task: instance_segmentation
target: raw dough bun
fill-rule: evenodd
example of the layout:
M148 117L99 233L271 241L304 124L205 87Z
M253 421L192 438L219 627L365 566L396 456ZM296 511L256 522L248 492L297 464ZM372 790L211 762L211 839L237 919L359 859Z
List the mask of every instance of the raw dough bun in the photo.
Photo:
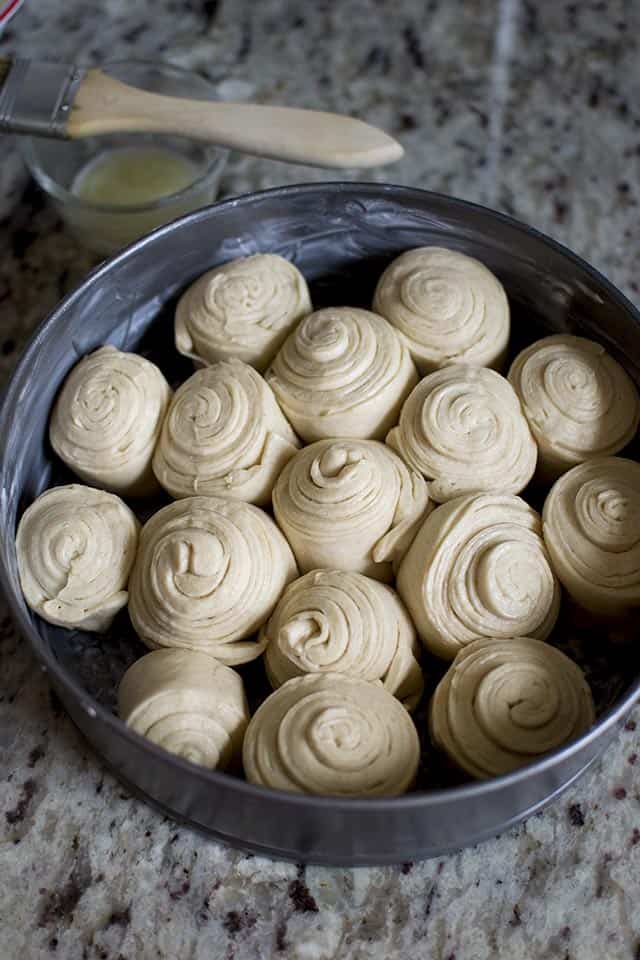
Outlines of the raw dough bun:
M373 309L394 325L407 345L420 372L428 373L439 367L457 361L500 369L505 361L510 329L510 316L508 300L500 281L479 261L456 251L438 247L422 247L403 253L389 265L380 278L374 295Z
M171 395L169 385L160 370L144 357L106 345L82 359L70 372L55 403L49 427L50 442L55 452L76 475L85 481L122 495L141 496L157 491L158 486L151 468L151 461Z
M461 648L480 637L492 636L498 638L527 635L544 640L553 628L559 611L560 591L543 542L540 518L521 498L514 495L482 494L457 498L437 508L425 521L398 570L397 587L427 648L441 658L452 660Z
M319 795L363 796L403 794L412 784L417 772L420 750L418 735L410 716L397 699L379 684L335 673L306 675L289 680L263 702L249 723L243 747L243 761L246 777L251 782L279 789Z
M239 359L263 371L268 365L287 335L301 318L313 309L306 282L301 273L287 260L275 254L257 254L228 262L205 273L188 288L178 302L175 319L175 339L177 351L193 359L200 366L231 358Z
M631 440L636 432L640 416L640 400L634 383L625 371L600 344L584 338L567 335L553 335L537 341L517 355L507 376L521 399L524 411L539 447L539 466L541 478L550 483L572 466L591 458L615 454Z
M148 647L176 647L208 653L228 665L245 663L260 655L263 647L256 638L247 639L270 615L286 584L298 575L290 547L273 522L262 510L246 503L210 497L194 497L173 502L152 516L142 529L138 553L130 581L129 612L135 630Z
M249 714L241 676L206 653L173 649L153 650L133 664L124 675L118 691L118 707L120 718L135 731L166 750L204 767L226 769L236 761L239 766L244 735L249 719Z
M445 752L454 763L472 776L480 779L505 774L529 763L580 735L594 723L595 715L591 692L580 668L558 649L535 639L518 637L507 639L484 638L476 640L459 652L435 691L430 706L430 734L435 745Z
M317 570L307 573L286 588L269 621L262 629L262 638L265 645L265 668L272 686L276 688L293 677L305 674L334 672L371 681L378 680L409 709L415 708L423 692L423 679L418 661L419 649L415 630L406 610L393 590L389 587L355 572Z
M624 615L632 608L640 606L640 464L624 458L612 457L589 460L571 469L556 481L546 499L543 510L543 533L555 572L569 593L579 605L593 612L608 615Z
M460 364L443 368L427 376L416 386L403 406L398 426L390 431L387 441L413 469L423 474L429 481L429 494L436 502L443 502L461 495L477 492L519 493L527 485L535 470L537 449L517 396L507 380L491 369Z
M421 476L410 470L392 450L375 440L320 440L300 451L286 465L274 487L273 504L276 520L292 547L301 571L306 572L317 568L351 570L385 581L392 579L392 563L397 563L407 549L428 506L427 485Z
M307 443L324 438L343 437L382 439L396 422L403 402L419 378L408 351L387 321L372 312L350 307L336 307L320 310L307 316L283 345L266 377L285 413L298 433Z
M278 406L272 392L261 376L251 367L237 360L218 363L196 372L178 389L170 405L153 460L153 469L160 483L175 498L200 495L219 496L264 505L270 502L273 485L282 468L301 445Z
M133 513L116 495L89 487L73 484L51 488L38 497L22 515L16 537L16 552L21 585L27 605L46 621L58 626L102 632L107 630L116 614L127 604L127 583L136 553L139 525Z

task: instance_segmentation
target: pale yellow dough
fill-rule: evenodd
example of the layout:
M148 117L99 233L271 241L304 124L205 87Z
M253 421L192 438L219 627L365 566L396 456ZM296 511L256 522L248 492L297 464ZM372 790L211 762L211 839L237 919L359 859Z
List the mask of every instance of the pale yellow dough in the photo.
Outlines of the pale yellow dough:
M412 785L417 772L420 750L418 735L410 716L397 699L379 684L335 673L306 675L289 680L263 702L250 721L243 747L243 763L247 779L251 782L279 789L319 795L365 796L402 794Z
M386 320L372 312L351 307L332 307L309 314L285 342L265 376L282 408L298 434L307 442L340 436L368 439L384 439L385 434L397 421L402 403L419 378L407 349Z
M307 572L316 568L352 570L383 581L391 580L393 573L392 565L397 564L409 545L429 505L427 485L421 476L408 468L399 456L382 443L364 440L338 439L319 441L299 451L286 465L274 487L273 504L276 520L291 545L301 571Z
M386 440L413 469L423 474L429 482L429 494L437 502L444 502L458 496L478 492L519 493L528 484L535 470L537 449L517 396L506 379L491 369L455 363L425 377L414 389L403 406L398 426L390 431Z
M574 467L556 481L546 499L543 510L543 528L545 541L556 573L568 592L580 606L602 615L623 615L640 604L640 463L623 458L609 457L593 459Z
M272 686L276 688L293 677L305 674L334 672L371 681L378 680L409 709L415 708L422 694L424 684L418 660L419 650L415 629L402 603L391 588L356 572L315 570L288 584L271 617L261 630L265 645L265 667Z
M178 389L169 407L153 460L153 468L159 482L175 498L197 495L219 496L263 505L270 504L273 485L282 468L301 445L278 405L271 390L257 371L241 361L232 360L214 364L195 373Z
M382 274L374 294L373 309L393 324L408 347L419 371L423 374L453 362L462 362L500 369L505 361L510 331L510 314L508 301L501 283L481 262L457 251L439 247L423 247L407 251L395 259Z
M260 371L265 370L286 337L300 319L312 310L308 287L300 271L286 259L274 254L257 254L228 262L209 271L199 278L187 289L178 302L175 319L175 341L178 352L193 359L197 366L208 365L217 361L234 358L250 364Z
M127 584L137 548L139 524L131 510L114 494L81 485L72 484L48 489L30 505L21 517L16 538L16 551L21 587L28 606L48 622L58 626L101 632L108 630L114 617L127 603Z
M594 723L595 715L592 694L580 668L559 650L535 638L479 638L460 651L437 687L430 704L429 725L432 740L455 764L475 778L486 778L502 775L527 764L582 734Z
M152 471L151 461L171 395L169 385L158 367L140 355L123 352L109 345L97 350L81 360L70 372L55 403L49 427L50 442L55 452L79 478L87 482L121 495L144 496L159 489Z
M540 516L523 500L515 495L481 494L457 498L435 509L425 521L400 565L397 578L397 590L408 608L426 648L443 659L452 660L460 649L480 637L491 636L501 638L517 635L529 635L542 640L551 632L559 613L560 591L543 542Z
M600 344L584 338L568 335L553 335L537 341L518 354L509 371L509 379L520 398L527 418L539 448L539 467L541 479L551 482L572 466L591 458L616 454L635 436L640 418L640 399L635 385L621 365L614 360Z
M118 690L118 708L121 719L135 731L166 750L194 763L212 769L226 769L233 765L239 765L244 735L250 717L241 676L206 653L173 649L153 650L134 663L125 674Z
M242 664L259 656L264 647L252 635L268 618L285 586L298 575L295 562L288 544L270 517L257 507L245 503L213 497L193 497L174 502L153 515L142 529L138 553L129 585L129 612L135 630L148 647L176 647L208 653L228 665Z

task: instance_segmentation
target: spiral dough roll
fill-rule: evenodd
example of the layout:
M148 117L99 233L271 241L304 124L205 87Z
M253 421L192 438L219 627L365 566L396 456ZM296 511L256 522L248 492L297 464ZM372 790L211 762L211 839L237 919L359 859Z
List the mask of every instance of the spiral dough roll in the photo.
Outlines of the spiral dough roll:
M543 510L543 526L544 536L555 571L568 592L581 607L603 615L623 615L633 608L640 606L640 463L623 458L612 457L593 459L574 467L556 481L546 499Z
M243 740L249 717L242 680L236 672L207 654L175 649L154 650L135 662L127 671L121 682L118 693L119 716L135 731L170 752L208 768L226 769L233 764L239 766Z
M85 481L122 495L142 496L159 489L150 464L171 394L169 386L160 370L147 359L136 354L122 352L110 345L102 347L80 361L69 374L55 403L49 427L50 442L55 452L76 475Z
M19 523L16 539L16 552L21 586L28 606L48 622L59 626L101 632L107 631L116 613L127 604L127 583L136 552L139 524L131 510L115 495L89 487L76 484L48 489L27 508Z
M138 553L130 581L129 612L135 631L149 647L174 647L205 652L230 665L244 663L257 657L263 650L256 639L247 639L270 615L283 589L298 574L291 550L272 520L260 509L245 503L210 497L194 497L173 502L151 517L142 529Z
M178 352L192 358L199 367L220 360L235 358L250 364L260 371L265 369L294 325L313 308L304 276L287 260L275 254L258 254L232 261L210 270L194 282L183 294L177 305L175 321L175 341Z
M590 458L615 454L630 442L636 432L640 416L640 400L634 383L622 367L597 343L584 338L567 335L554 335L535 342L516 357L509 372L509 379L520 398L527 418L539 447L540 472L543 479L552 481L572 466Z
M438 247L422 247L403 253L388 266L378 282L372 308L394 325L407 345L420 372L428 373L441 366L457 361L499 369L504 363L510 330L510 315L507 297L499 280L479 261L456 251Z
M559 611L560 593L542 538L539 515L518 496L481 494L457 498L439 507L427 518L401 564L398 572L397 589L408 608L425 645L430 651L444 659L452 660L461 648L478 637L489 636L501 638L524 634L545 640L553 627Z
M372 312L350 307L337 307L320 310L307 316L285 342L267 374L267 379L295 430L307 442L334 437L381 439L397 421L401 405L418 378L409 353L387 321Z
M364 440L322 440L302 449L286 465L274 487L273 504L276 520L291 545L302 573L318 568L352 570L386 582L392 578L392 564L397 563L407 548L428 506L427 486L423 478L408 468L396 454L382 443Z
M261 376L252 367L233 359L199 370L178 389L170 405L153 461L153 470L162 485L175 499L199 494L225 497L264 505L270 502L273 485L282 468L299 447L299 441L278 406L272 392Z
M387 441L413 469L423 474L429 481L429 492L435 501L442 502L461 495L477 492L519 493L527 485L535 470L537 449L517 396L507 380L491 369L456 364L441 369L427 376L416 386L403 406L398 426L390 431Z
M475 778L487 778L507 773L577 737L591 726L595 717L592 695L580 668L558 649L533 638L485 639L476 640L459 653L436 689L430 705L430 734L435 745L445 752L455 764Z
M422 674L417 660L418 650L415 629L402 603L390 587L354 572L320 570L310 572L287 587L268 623L262 628L265 645L265 665L270 682L275 689L293 677L308 673L334 672L371 681L379 680L410 709L415 708L423 690Z
M246 777L251 782L275 788L319 795L328 794L348 796L396 795L406 792L415 779L419 760L419 742L416 729L409 715L396 698L380 685L336 673L306 675L289 680L263 702L249 723L243 747L243 761Z

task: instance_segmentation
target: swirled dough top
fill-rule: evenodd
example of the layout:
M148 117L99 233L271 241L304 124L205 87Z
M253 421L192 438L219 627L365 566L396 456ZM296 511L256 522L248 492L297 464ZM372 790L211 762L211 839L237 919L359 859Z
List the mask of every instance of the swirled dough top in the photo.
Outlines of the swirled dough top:
M379 680L411 710L416 706L423 689L422 674L417 660L418 648L415 630L408 614L394 591L389 587L355 572L343 571L315 570L291 583L285 590L268 622L262 629L265 645L265 667L272 686L277 687L293 677L309 673L335 672L372 681Z
M302 573L318 568L352 570L385 581L392 579L392 563L397 563L407 548L429 504L427 486L422 477L413 471L388 447L376 441L343 440L322 440L302 449L286 465L274 487L273 504L276 520L291 545Z
M640 463L623 458L611 457L592 459L574 467L556 481L546 499L543 510L543 532L554 569L562 583L578 604L597 613L618 615L640 605Z
M90 483L123 495L143 495L156 491L157 485L151 469L151 460L171 394L169 386L160 370L144 357L107 345L86 356L70 372L55 403L49 427L50 442L55 452L77 476Z
M419 759L419 742L416 729L409 715L400 702L379 684L335 673L306 675L289 680L263 702L250 721L243 746L243 761L246 777L251 782L281 789L319 795L328 794L348 796L397 795L405 792L415 780Z
M389 428L396 423L401 405L417 380L417 373L408 351L386 320L372 312L351 307L332 307L317 311L306 317L284 343L266 376L282 408L301 437L307 442L338 436L382 440Z
M153 650L134 663L125 673L118 691L119 715L132 729L165 749L190 761L211 768L226 769L241 756L242 743L249 717L242 679L236 672L205 653L174 649Z
M235 358L250 364L261 371L266 368L288 334L299 320L313 309L304 276L287 260L275 254L257 254L228 262L209 271L194 282L183 294L177 306L175 321L176 350L204 366L219 360Z
M428 373L441 366L457 361L499 369L504 361L510 333L510 315L507 297L499 280L479 261L456 251L438 247L421 247L402 254L389 265L380 278L374 295L373 308L394 325L407 345L419 370Z
M101 632L107 630L115 615L127 602L127 583L136 552L139 524L131 510L114 494L81 485L73 484L51 488L38 497L22 515L16 535L16 552L21 585L27 605L49 623L61 626Z
M587 459L615 454L635 436L640 417L640 399L635 385L624 369L607 352L600 344L584 338L568 335L553 335L537 341L518 354L509 371L509 379L520 398L528 421L539 446L541 468L547 478L554 479L572 466Z
M440 369L425 377L414 389L403 406L398 426L390 431L387 441L413 469L423 474L429 481L429 492L435 501L442 502L463 494L486 491L491 492L519 493L527 485L535 470L537 449L517 396L507 380L491 369L457 364Z
M298 574L290 547L271 519L261 509L245 503L213 497L194 497L173 502L152 516L142 529L138 553L131 576L129 592L129 613L136 632L149 647L176 647L209 653L225 664L234 665L252 660L263 651L257 639L248 639L270 615L283 589Z
M175 499L198 494L221 496L265 505L270 502L273 485L282 468L299 447L299 441L279 408L271 390L257 371L240 361L232 360L199 370L178 389L170 405L153 460L153 469L160 483Z
M430 732L435 745L446 752L451 760L473 777L484 778L505 774L528 763L578 736L591 726L595 717L592 695L581 669L564 654L553 646L531 638L485 639L477 639L460 651L434 693L430 707Z
M523 499L513 495L482 494L457 498L435 509L425 521L400 565L397 578L397 587L427 648L439 657L450 660L466 645L478 637L491 636L500 638L523 634L544 640L553 628L559 611L560 591L543 542L540 517Z

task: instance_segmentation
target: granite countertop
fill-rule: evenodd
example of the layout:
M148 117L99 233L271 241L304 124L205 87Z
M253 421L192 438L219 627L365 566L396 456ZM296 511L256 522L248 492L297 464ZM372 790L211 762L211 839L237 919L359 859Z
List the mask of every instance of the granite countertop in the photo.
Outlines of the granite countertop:
M492 841L447 858L380 869L328 869L273 862L219 846L173 824L126 793L80 740L13 626L0 598L0 877L0 957L93 960L296 958L426 958L476 960L499 957L640 959L640 753L637 711L591 772L542 813ZM406 157L393 168L373 172L373 178L421 186L489 204L537 226L582 254L638 302L640 265L637 223L640 185L640 6L622 1L538 4L524 0L317 0L313 4L242 0L106 0L101 4L29 0L1 38L0 51L35 57L91 60L154 56L197 69L216 83L220 97L321 107L355 113L394 132L406 146ZM3 382L35 325L92 265L27 178L10 140L3 139L0 166L0 370ZM300 180L339 179L323 172L234 155L221 183L224 194Z

